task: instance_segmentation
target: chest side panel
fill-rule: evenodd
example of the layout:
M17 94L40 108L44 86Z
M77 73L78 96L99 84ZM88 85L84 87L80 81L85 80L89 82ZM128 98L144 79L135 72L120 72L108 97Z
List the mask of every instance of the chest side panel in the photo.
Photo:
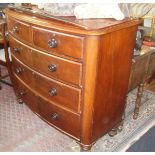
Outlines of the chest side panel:
M113 32L106 35L103 35L100 40L100 49L98 59L98 66L96 82L95 95L94 105L93 118L93 133L92 138L95 139L106 133L111 129L114 127L121 121L124 110L127 91L130 71L131 65L131 61L135 40L137 26L133 26L128 28Z

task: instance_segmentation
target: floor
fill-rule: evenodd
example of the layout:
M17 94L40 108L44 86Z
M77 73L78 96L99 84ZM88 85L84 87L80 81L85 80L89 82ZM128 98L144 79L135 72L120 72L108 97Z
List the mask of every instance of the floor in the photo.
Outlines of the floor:
M129 152L155 152L155 125L154 127L150 129L147 133L140 138L140 140L139 140L126 151Z
M153 127L145 134L134 144L126 151L129 152L155 152L155 126ZM147 86L147 90L149 90L153 92L155 92L155 80L154 80L150 83L151 84Z

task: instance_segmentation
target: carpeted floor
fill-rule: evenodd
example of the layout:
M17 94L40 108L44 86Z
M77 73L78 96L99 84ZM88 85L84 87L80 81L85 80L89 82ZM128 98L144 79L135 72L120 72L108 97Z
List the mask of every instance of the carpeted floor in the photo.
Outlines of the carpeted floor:
M153 127L145 134L139 139L141 140L139 140L126 151L129 152L155 152L155 126Z
M53 128L46 123L36 115L24 104L18 104L14 93L12 88L6 85L2 84L2 90L0 90L0 151L3 152L34 152L51 152L66 152L79 151L79 147L76 142L72 139ZM106 152L104 151L112 152L125 151L143 135L153 126L155 125L155 96L152 92L146 91L145 92L142 99L142 105L140 110L140 114L137 120L132 120L132 115L134 106L134 102L136 97L136 89L135 91L130 92L128 96L126 114L123 131L119 133L114 137L110 137L106 135L99 139L93 147L91 151L102 152ZM5 73L5 69L3 68L3 69Z

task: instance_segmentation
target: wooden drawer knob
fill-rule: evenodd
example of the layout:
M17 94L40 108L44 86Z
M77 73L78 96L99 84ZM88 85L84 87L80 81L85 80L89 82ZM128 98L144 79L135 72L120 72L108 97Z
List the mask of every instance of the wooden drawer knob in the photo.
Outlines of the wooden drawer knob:
M14 53L19 53L20 51L21 50L17 47L14 47L13 49Z
M52 120L56 121L60 119L60 117L58 113L53 113L51 117L52 117Z
M54 72L56 71L57 67L55 64L52 64L48 65L48 67L49 71Z
M26 95L26 91L22 90L18 93L20 95L18 96L22 96Z
M52 38L54 39L50 39L48 42L48 46L51 48L56 48L58 44L56 39Z
M19 67L15 69L15 73L18 74L22 73L22 72L25 70L20 67Z
M14 34L15 33L19 33L19 30L18 26L14 26L12 30Z
M55 88L51 88L49 91L50 96L56 96L57 94L57 90Z

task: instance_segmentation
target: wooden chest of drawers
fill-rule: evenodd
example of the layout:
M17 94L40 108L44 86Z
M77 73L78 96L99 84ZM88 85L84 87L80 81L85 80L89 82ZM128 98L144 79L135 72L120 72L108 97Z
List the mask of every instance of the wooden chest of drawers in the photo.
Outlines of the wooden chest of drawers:
M135 39L137 28L142 21L126 19L122 21L118 21L111 19L106 19L78 20L71 18L60 20L62 18L50 18L12 8L5 9L5 13L7 18L13 64L12 70L13 72L12 80L14 85L14 89L19 100L20 101L24 101L31 109L47 122L61 131L74 138L81 146L82 150L89 150L97 139L107 133L113 128L119 125L122 120L125 104L125 100L127 91L133 50L135 43Z

